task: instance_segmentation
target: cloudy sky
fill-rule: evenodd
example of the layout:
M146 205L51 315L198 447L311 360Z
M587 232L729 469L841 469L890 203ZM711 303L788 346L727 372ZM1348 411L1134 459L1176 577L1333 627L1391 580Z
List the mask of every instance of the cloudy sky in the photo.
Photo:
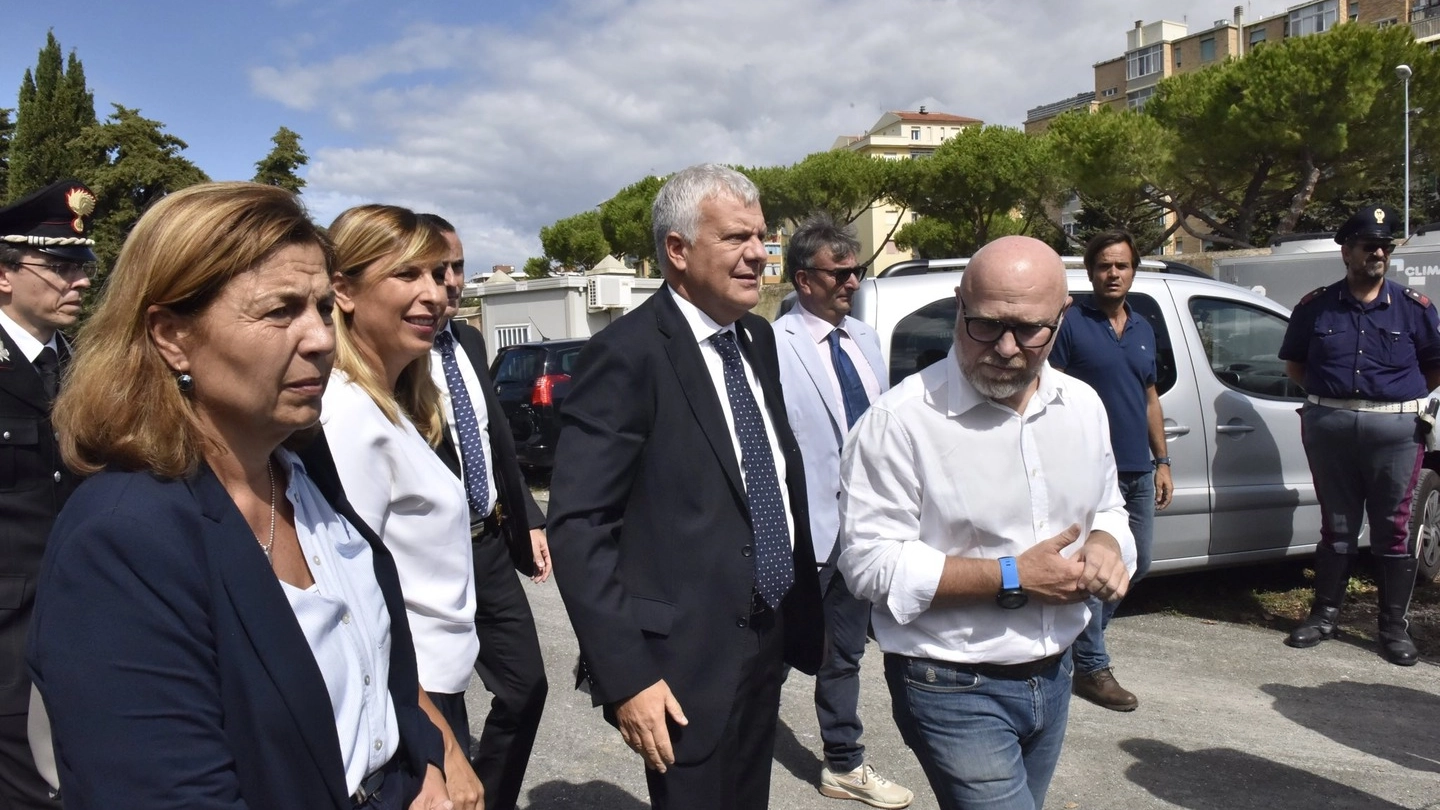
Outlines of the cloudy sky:
M304 197L318 221L327 222L347 206L379 200L437 212L458 224L472 268L515 264L539 253L539 227L594 206L634 180L704 161L759 165L789 164L830 146L837 134L864 132L887 110L927 108L1019 127L1029 108L1093 89L1092 64L1123 53L1126 32L1137 19L1182 21L1198 32L1231 15L1235 0L726 0L438 0L403 4L373 0L153 0L46 3L4 0L5 45L0 54L0 106L12 107L23 71L32 64L48 30L80 57L102 118L115 102L140 109L190 144L186 155L215 179L249 179L279 125L298 131L311 158ZM1247 20L1284 11L1285 2L1245 3Z

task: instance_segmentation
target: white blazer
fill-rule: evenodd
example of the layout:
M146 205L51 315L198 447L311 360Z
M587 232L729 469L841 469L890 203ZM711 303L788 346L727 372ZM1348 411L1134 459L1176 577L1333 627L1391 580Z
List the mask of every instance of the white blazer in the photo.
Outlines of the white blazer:
M821 350L806 328L797 306L773 323L787 414L803 458L812 537L817 564L823 564L830 560L839 532L839 458L848 431L843 404L837 401ZM856 343L869 363L882 393L889 388L889 372L885 365L876 332L861 321L847 315L841 326Z

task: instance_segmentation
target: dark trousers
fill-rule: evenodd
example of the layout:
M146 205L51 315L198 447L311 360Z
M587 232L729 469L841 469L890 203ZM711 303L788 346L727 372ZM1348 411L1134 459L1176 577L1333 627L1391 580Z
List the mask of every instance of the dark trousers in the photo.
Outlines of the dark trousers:
M1302 438L1313 477L1322 517L1321 540L1341 555L1355 556L1363 520L1369 520L1371 552L1384 555L1414 556L1409 529L1413 493L1423 461L1423 446L1414 413L1393 414L1351 411L1307 403L1301 411Z
M503 538L494 532L481 532L473 542L476 600L476 625L481 647L474 668L493 698L472 763L485 791L485 810L510 810L516 806L545 703L548 687L533 614Z
M30 737L25 727L28 718L22 714L0 715L0 810L59 810L61 801L50 797L50 787L35 769L35 758L30 752Z
M735 698L725 729L715 750L707 759L692 764L668 766L664 774L646 769L646 776L652 807L656 810L766 810L769 806L769 788L781 690L785 674L782 624L775 613L767 612L754 620L748 640L751 645L743 661Z
M859 742L863 728L858 712L860 689L860 661L865 650L871 605L851 594L843 578L832 564L820 568L820 580L823 591L822 605L830 644L828 654L816 675L814 697L826 764L833 771L846 774L864 763L864 746Z
M427 691L426 694L445 720L453 733L461 750L468 751L472 740L464 693L440 693Z

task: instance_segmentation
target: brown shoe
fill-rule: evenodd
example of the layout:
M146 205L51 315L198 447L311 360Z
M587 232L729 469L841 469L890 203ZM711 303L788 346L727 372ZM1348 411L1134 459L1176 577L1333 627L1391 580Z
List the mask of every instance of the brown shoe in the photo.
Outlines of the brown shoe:
M1139 703L1136 696L1119 685L1108 667L1094 672L1074 675L1072 687L1073 694L1106 709L1121 712L1135 711Z

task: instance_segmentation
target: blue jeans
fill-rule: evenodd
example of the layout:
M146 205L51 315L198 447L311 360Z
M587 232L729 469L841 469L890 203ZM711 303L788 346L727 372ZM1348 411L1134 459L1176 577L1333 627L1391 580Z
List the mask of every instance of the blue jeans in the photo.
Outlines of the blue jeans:
M1155 505L1154 472L1120 472L1118 476L1119 487L1129 518L1129 527L1134 537L1137 554L1137 565L1135 573L1131 578L1131 587L1147 573L1151 564ZM1072 646L1075 672L1087 674L1112 666L1104 641L1104 631L1121 602L1103 602L1094 596L1086 601L1091 613L1089 623Z
M1068 715L1073 666L1068 654L1042 674L1026 679L1006 679L979 675L964 665L890 654L883 656L894 718L907 746L916 754L942 810L1037 810L1042 807L1062 747Z

